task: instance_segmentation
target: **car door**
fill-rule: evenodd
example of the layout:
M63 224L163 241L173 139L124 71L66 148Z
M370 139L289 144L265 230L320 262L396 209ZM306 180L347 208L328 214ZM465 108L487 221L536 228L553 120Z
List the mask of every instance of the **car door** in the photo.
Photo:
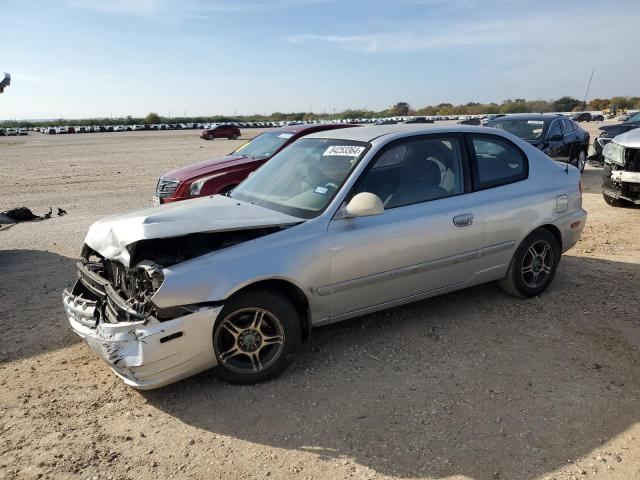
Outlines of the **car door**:
M524 152L514 143L503 137L487 134L467 134L467 143L473 175L473 199L478 216L483 219L483 251L478 260L476 281L489 281L498 279L503 277L514 253L524 234L530 230L530 223L540 200L527 194L526 186L529 174L528 160Z
M562 119L561 124L563 131L565 147L567 161L570 161L578 156L578 152L580 151L581 141L579 137L579 133L577 125L568 119Z
M319 289L319 294L330 295L331 318L335 318L361 312L368 308L404 300L451 286L463 284L473 277L476 269L477 254L483 242L482 219L477 216L470 189L468 164L462 137L453 135L415 137L389 145L380 152L361 176L350 195L365 192L375 193L386 207L382 215L353 218L333 218L328 227L331 264L331 284Z
M563 130L561 124L560 119L554 119L550 124L546 134L546 146L543 150L544 153L555 160L565 162L569 162L569 148L566 144Z

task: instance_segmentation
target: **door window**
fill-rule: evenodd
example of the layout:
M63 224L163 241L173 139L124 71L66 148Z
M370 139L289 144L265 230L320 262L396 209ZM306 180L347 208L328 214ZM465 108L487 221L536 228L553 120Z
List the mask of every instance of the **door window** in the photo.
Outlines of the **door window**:
M572 132L575 130L574 125L574 124L571 120L565 119L567 120L563 119L561 120L562 124L562 128L564 132L564 134L567 134Z
M489 188L511 183L525 179L528 174L528 166L526 158L520 149L507 140L492 136L483 136L473 136L471 143L475 154L476 188L481 189Z
M383 202L385 209L394 208L460 194L464 192L464 183L460 143L457 138L426 138L422 137L388 147L375 159L372 167L363 174L355 189L355 193L368 192L376 194Z
M549 130L547 134L547 138L551 138L556 135L563 135L563 133L560 126L560 122L558 120L554 120L551 124L549 128Z

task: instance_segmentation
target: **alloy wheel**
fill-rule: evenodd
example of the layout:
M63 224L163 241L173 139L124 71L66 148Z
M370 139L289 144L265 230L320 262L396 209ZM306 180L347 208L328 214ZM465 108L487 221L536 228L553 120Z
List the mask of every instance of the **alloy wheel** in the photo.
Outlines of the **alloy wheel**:
M552 247L546 240L539 240L531 245L526 251L522 261L521 272L523 282L530 288L536 288L543 284L546 279L551 273L554 261L554 252Z
M253 374L269 368L279 357L282 352L285 341L284 329L279 319L267 310L259 308L245 308L233 312L225 317L220 323L214 334L214 351L220 363L230 370L242 374Z

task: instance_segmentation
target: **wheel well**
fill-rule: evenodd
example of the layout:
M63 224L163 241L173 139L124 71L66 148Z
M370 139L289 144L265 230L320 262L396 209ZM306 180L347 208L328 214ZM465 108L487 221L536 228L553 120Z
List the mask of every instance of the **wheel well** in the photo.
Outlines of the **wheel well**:
M247 290L251 289L270 290L274 290L284 295L292 302L298 313L301 320L302 326L301 330L302 334L302 340L306 341L310 336L311 329L310 312L308 301L304 293L295 285L285 280L272 279L257 282L246 286L240 290L234 293L234 295Z
M548 231L554 236L560 247L560 251L562 251L562 244L563 246L562 236L560 230L555 226L551 224L548 224L537 227Z

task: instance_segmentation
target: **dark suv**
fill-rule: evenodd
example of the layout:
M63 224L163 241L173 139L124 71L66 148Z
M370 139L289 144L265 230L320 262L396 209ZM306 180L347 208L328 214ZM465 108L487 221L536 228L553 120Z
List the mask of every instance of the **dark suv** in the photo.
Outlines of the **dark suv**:
M200 136L200 138L207 140L212 140L216 138L238 139L241 135L239 128L234 125L228 124L220 124L208 129L204 130Z
M500 117L488 122L486 126L501 129L511 133L530 143L555 160L575 164L582 173L586 163L590 137L588 132L583 129L573 120L561 115L524 114Z

